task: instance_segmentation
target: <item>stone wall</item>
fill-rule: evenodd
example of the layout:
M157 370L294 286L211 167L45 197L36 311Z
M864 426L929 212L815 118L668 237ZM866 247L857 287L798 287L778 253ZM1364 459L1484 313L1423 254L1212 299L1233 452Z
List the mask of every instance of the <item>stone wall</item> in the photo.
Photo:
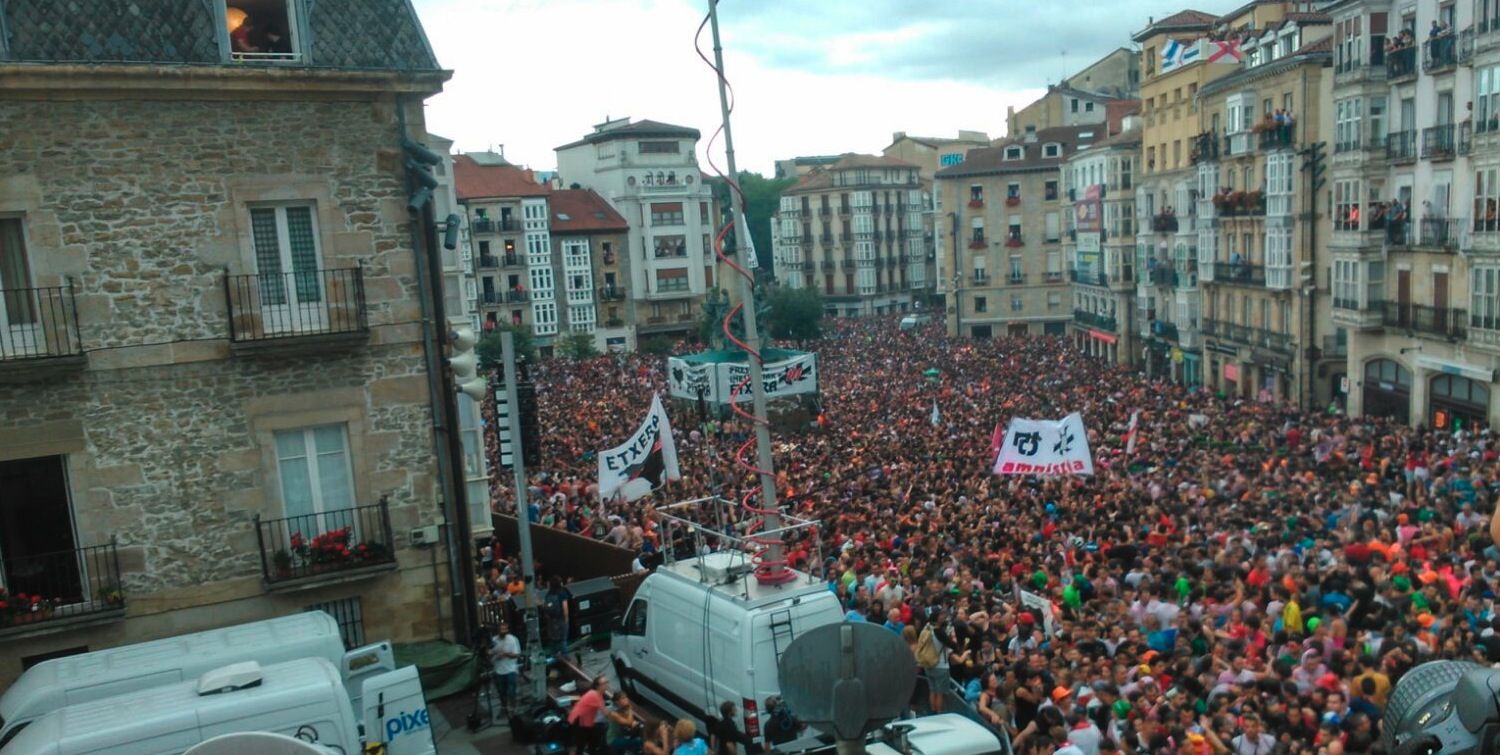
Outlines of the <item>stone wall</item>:
M80 645L99 647L282 614L322 600L362 595L367 638L402 640L433 638L442 619L433 595L448 555L410 548L409 529L441 522L427 379L420 338L420 306L391 97L351 93L317 101L286 101L284 92L212 100L155 94L134 100L92 100L76 94L43 101L0 97L0 215L21 216L36 286L73 283L86 367L42 381L0 384L0 460L64 454L80 546L118 540L125 585L126 621L34 639L0 639L0 687L16 675L22 656ZM357 506L389 499L399 571L301 593L268 593L263 585L253 516L283 517L274 443L275 431L331 423L346 425ZM368 340L343 348L254 356L231 348L224 275L255 272L248 213L257 202L312 202L324 268L362 266L370 331ZM420 108L409 110L415 136L421 136Z

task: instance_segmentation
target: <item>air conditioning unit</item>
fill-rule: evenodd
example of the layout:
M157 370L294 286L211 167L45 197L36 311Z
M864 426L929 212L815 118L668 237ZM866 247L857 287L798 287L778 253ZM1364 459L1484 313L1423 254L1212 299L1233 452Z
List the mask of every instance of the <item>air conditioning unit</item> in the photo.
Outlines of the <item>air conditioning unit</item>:
M410 531L410 541L413 546L424 546L437 544L439 537L439 528L435 525L425 527L415 528Z

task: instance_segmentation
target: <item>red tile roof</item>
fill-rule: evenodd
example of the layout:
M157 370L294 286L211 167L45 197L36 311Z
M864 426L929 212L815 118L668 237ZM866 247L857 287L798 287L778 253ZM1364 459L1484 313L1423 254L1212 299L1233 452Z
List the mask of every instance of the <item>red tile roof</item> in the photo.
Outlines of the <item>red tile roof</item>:
M1178 12L1160 20L1153 21L1144 29L1134 35L1132 39L1137 42L1141 42L1159 31L1189 28L1202 28L1206 29L1214 24L1220 18L1213 14L1190 9Z
M480 165L466 155L458 155L453 158L455 190L460 200L487 198L504 198L546 196L551 191L548 186L537 183L532 170L524 170L513 165Z
M551 229L553 233L571 233L605 231L628 231L628 225L625 219L610 206L606 200L592 190L586 189L553 190L550 194Z
M830 167L831 170L839 170L855 168L887 167L906 168L916 168L917 166L893 157L850 153L841 155L839 160Z

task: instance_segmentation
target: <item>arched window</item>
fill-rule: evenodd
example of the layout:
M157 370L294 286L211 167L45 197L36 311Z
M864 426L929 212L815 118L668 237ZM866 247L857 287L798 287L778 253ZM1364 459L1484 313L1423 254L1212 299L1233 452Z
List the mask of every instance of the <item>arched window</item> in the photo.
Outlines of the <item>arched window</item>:
M1409 390L1412 384L1412 378L1411 373L1395 361L1387 359L1374 359L1365 364L1365 382L1383 382Z
M1490 399L1490 390L1486 385L1462 376L1448 375L1440 375L1432 380L1431 389L1433 397L1474 405L1480 407L1487 407Z

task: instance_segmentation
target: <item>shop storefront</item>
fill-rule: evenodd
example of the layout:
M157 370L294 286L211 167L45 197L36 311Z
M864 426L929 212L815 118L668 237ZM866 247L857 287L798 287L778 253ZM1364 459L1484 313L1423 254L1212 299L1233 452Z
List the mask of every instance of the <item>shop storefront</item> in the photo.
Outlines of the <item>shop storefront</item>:
M1462 376L1444 374L1433 378L1430 383L1428 425L1436 430L1476 430L1489 425L1488 414L1490 390L1487 385Z
M1410 399L1412 384L1412 374L1395 361L1387 359L1374 359L1365 364L1362 384L1363 414L1367 416L1387 417L1407 425L1410 421Z

